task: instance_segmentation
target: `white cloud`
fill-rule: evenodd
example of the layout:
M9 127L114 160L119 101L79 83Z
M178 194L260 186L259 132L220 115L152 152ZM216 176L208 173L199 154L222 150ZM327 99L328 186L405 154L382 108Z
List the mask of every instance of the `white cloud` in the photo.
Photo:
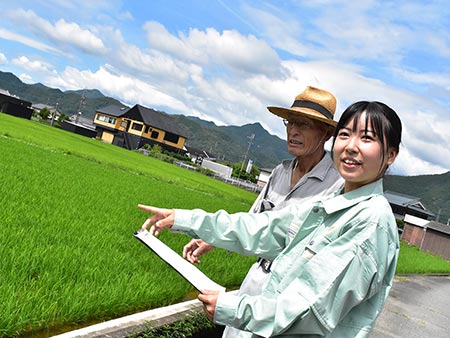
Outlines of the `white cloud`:
M94 88L98 89L108 96L114 97L129 105L140 104L153 108L168 109L172 112L178 112L183 113L188 110L186 106L181 101L176 98L158 90L157 88L147 83L126 75L114 73L114 69L108 65L100 68L97 72L85 71L80 71L72 67L67 67L59 76L49 77L46 81L47 86L61 88L65 90L72 90L86 88Z
M33 39L24 36L5 29L0 29L0 38L8 40L15 41L28 46L42 51L49 52L57 54L62 54L57 49Z
M79 25L73 22L67 22L63 19L59 19L53 27L44 22L37 28L40 28L53 40L62 42L80 49L87 53L102 54L106 52L106 49L101 39L93 34L92 32L86 29L82 29Z
M433 85L441 86L446 89L450 91L450 83L449 79L450 77L450 73L437 73L417 72L413 72L405 69L395 68L392 70L398 75L404 78L405 80L420 84Z
M19 23L28 27L35 35L43 37L56 44L64 48L68 46L78 49L88 54L103 54L107 51L101 39L88 29L84 29L74 22L67 22L63 19L57 20L54 25L37 15L31 10L18 9L14 11L9 12L9 17L13 18Z
M2 53L0 53L0 64L7 64L8 62L8 60L6 56Z
M251 18L252 22L271 45L278 49L309 60L331 59L344 61L357 60L366 65L369 60L375 63L399 65L409 53L417 52L448 57L450 53L450 35L447 28L448 6L441 2L425 4L423 2L401 1L390 2L366 1L351 2L343 0L335 1L290 2L274 6L263 3L244 6L245 13Z
M200 50L193 48L180 39L170 33L161 23L155 21L145 22L143 27L147 35L147 41L150 49L155 50L187 60L196 60L197 63L205 63L208 57Z
M108 43L109 49L114 51L103 58L110 64L112 64L120 71L136 77L144 81L148 81L160 85L174 86L183 85L189 80L191 76L196 74L201 73L201 69L193 64L187 63L155 49L144 49L126 42L119 30L114 30L108 27L104 27L99 30L100 33Z
M36 60L34 61L30 60L28 57L24 56L19 56L21 57L15 58L11 61L14 65L26 70L33 72L40 72L44 73L46 72L50 72L51 68L51 65L45 62Z
M21 81L25 83L32 84L34 82L32 77L27 74L23 73L18 76L21 80Z
M228 67L234 71L240 72L257 73L261 72L274 74L278 73L279 59L276 53L265 41L258 39L252 35L245 36L236 31L226 30L221 33L215 29L209 28L204 31L196 29L190 29L187 35L181 32L178 37L174 36L168 32L164 26L156 22L147 22L144 27L147 32L147 38L149 43L149 47L163 51L178 58L201 64L210 64L222 67Z
M165 81L184 82L188 81L190 75L189 71L191 67L184 63L166 56L163 54L156 52L151 53L153 54L144 53L142 50L135 46L128 46L117 51L117 57L121 60L122 64L121 66L126 66L133 70L137 76L147 76L154 80Z
M408 150L411 156L421 160L431 166L443 168L450 168L450 148L446 145L450 144L450 137L447 132L450 127L450 120L438 120L437 116L419 111L415 111L413 120L406 120L406 129L404 134L403 143Z
M246 13L258 28L262 36L269 41L271 45L278 49L283 50L302 57L312 57L315 53L315 48L306 41L298 38L304 35L306 31L302 26L302 21L288 13L281 13L281 8L270 7L271 11L259 9L255 7L246 5L244 9Z
M424 175L432 173L435 174L441 174L446 172L449 170L444 167L437 165L431 163L413 155L406 149L401 146L399 154L396 159L394 163L390 168L388 174L400 175L407 176Z

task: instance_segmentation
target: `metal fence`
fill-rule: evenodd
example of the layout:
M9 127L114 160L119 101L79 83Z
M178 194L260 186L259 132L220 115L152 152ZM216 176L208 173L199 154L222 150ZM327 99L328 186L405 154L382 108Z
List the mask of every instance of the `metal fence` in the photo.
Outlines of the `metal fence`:
M219 174L214 174L216 175L210 176L216 179L235 186L240 187L253 192L258 193L262 190L262 187L257 185L257 184L244 180L233 178L229 178ZM197 167L185 163L180 161L175 161L174 164L178 166L189 170L198 171Z

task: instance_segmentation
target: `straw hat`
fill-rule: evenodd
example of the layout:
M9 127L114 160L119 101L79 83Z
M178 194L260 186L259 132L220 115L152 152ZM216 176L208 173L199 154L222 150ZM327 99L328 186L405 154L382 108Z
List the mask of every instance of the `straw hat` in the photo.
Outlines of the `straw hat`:
M333 120L336 107L336 99L334 95L325 90L309 86L307 86L305 90L296 97L294 102L290 108L275 107L271 106L267 107L270 112L287 120L294 119L301 116L320 121L334 127L336 126L337 121Z

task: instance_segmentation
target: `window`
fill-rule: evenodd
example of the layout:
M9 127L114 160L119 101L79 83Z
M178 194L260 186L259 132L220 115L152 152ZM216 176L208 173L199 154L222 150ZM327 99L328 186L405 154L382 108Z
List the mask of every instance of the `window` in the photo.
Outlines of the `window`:
M151 134L151 138L157 139L159 136L159 132L155 131L152 131Z
M150 126L146 125L144 131L144 133L148 133L153 130L152 129Z
M179 139L179 136L175 134L167 132L166 131L164 138L165 141L168 141L174 143L178 143Z
M109 116L98 114L97 116L97 120L105 122L111 124L115 124L116 122L116 118L111 117Z
M138 131L142 131L143 126L142 124L134 123L133 122L132 129Z

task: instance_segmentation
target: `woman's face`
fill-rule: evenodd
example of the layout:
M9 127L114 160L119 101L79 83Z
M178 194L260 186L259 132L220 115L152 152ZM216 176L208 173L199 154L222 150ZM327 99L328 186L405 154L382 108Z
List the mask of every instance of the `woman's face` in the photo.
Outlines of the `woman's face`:
M345 181L345 186L344 191L347 192L358 188L364 185L372 182L383 176L385 170L388 165L392 164L395 159L397 152L393 149L389 149L383 159L383 154L384 150L379 138L374 132L370 123L368 125L366 130L366 115L364 111L358 120L358 124L355 129L353 119L344 127L340 129L335 140L333 150L334 158L334 162L339 172Z

